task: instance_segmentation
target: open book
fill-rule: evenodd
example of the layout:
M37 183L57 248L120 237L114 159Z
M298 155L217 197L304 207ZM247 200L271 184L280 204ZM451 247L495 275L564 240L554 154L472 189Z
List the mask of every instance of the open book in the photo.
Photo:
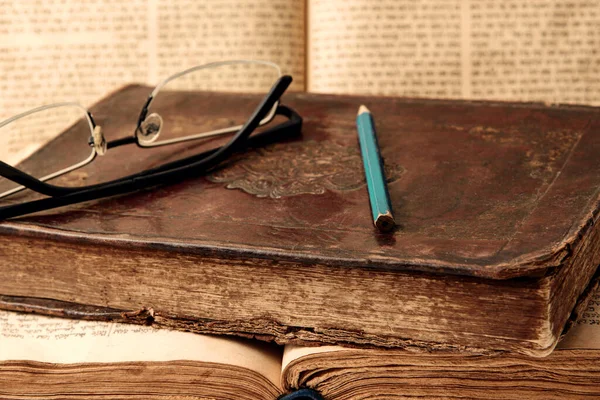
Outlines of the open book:
M405 397L502 399L519 397L529 399L600 397L600 291L592 299L581 321L551 355L542 359L504 353L476 354L443 351L355 349L331 346L319 347L277 346L255 341L203 335L113 323L70 320L0 311L0 397L13 399L60 398L86 399L101 398L129 398L160 399L169 398L272 399L301 387L309 387L319 391L328 399L401 398Z
M225 59L253 58L274 61L295 78L294 89L314 92L514 100L600 104L600 52L596 52L600 34L596 28L600 14L600 4L586 0L529 2L524 0L503 1L459 0L398 1L344 0L224 0L217 3L186 0L158 1L130 1L123 4L99 0L84 3L69 0L40 6L37 2L8 1L7 17L0 22L0 120L39 105L61 101L78 101L87 105L125 83L138 82L155 85L163 78L192 66ZM0 148L23 148L23 142L41 138L0 138ZM235 82L242 90L249 81Z

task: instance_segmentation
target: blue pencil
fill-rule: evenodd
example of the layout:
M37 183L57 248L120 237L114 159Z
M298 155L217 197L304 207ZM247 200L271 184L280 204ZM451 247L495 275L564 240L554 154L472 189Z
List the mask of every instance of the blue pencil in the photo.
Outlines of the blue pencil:
M361 105L358 111L356 121L359 140L363 161L374 225L381 231L388 232L394 229L395 223L390 203L382 161L378 144L373 120L370 112L365 105Z

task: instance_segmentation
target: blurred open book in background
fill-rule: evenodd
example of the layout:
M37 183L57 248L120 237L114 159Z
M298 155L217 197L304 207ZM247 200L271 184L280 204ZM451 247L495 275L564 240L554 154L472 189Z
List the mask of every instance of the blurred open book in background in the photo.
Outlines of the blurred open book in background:
M86 1L18 1L2 0L0 29L0 120L39 105L61 101L77 101L87 106L125 83L138 82L154 85L171 74L192 66L218 60L245 58L269 60L277 63L295 79L293 89L300 91L353 94L374 94L424 97L556 102L600 105L600 29L600 3L583 0L502 1L486 0L390 0L374 2L367 0L226 0L217 2L184 0ZM26 134L15 137L0 137L0 153L17 152L48 139ZM235 82L240 91L251 83L250 79Z
M230 59L257 59L273 61L294 78L293 90L320 93L385 95L455 99L479 99L600 105L600 3L587 0L506 0L501 2L492 0L245 0L196 1L188 0L77 1L71 0L30 1L0 0L0 121L39 105L73 100L88 106L125 84L135 82L154 85L171 74L199 64ZM548 398L548 389L562 395L598 395L600 341L598 311L600 300L596 295L578 326L549 358L537 360L513 354L471 354L353 349L288 347L282 356L282 348L182 333L76 321L55 321L0 312L0 379L8 382L1 388L17 398L30 396L31 379L74 383L62 392L82 393L82 374L89 370L99 382L109 381L136 394L144 390L173 394L172 382L193 394L205 387L193 379L213 380L218 389L233 382L242 386L241 393L250 393L247 381L266 399L305 385L315 387L333 398L352 397L352 390L376 391L368 382L393 393L444 393L453 387L467 396L501 398L507 393L525 398ZM43 131L14 130L12 135L0 135L0 160L24 158L65 127ZM236 76L229 85L240 91L252 91L253 78ZM157 388L146 383L163 381L165 376L172 380ZM231 360L248 360L243 366ZM39 349L56 349L47 354ZM216 369L215 364L230 366Z

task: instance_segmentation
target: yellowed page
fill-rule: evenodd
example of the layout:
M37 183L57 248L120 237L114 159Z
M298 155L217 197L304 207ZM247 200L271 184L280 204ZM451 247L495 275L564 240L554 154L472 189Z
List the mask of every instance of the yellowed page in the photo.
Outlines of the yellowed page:
M156 52L158 61L156 74L160 77L165 77L177 72L188 66L234 58L257 59L272 61L280 65L283 72L293 76L292 90L304 90L305 38L305 4L303 0L231 0L209 1L181 0L158 0L157 11L157 31ZM236 80L239 89L253 89L253 77Z
M281 371L284 371L289 364L293 361L308 355L331 352L349 350L355 350L355 349L338 346L325 346L309 347L289 344L284 347L283 357L281 367Z
M594 295L589 302L586 310L579 321L558 345L556 349L570 350L579 349L600 349L600 288ZM303 357L315 354L342 351L351 351L356 352L356 349L334 346L308 347L293 345L286 345L283 353L282 372L292 362ZM364 350L367 354L369 350Z
M142 326L103 322L79 321L16 313L0 310L0 360L28 360L63 364L80 363L106 363L132 361L164 361L185 360L227 364L254 370L271 381L275 386L279 387L281 367L281 355L279 348L264 343L227 337L220 337L173 331Z
M539 100L549 102L582 103L600 105L600 55L598 51L600 40L600 2L583 0L564 1L560 0L529 1L513 0L499 2L490 0L482 1L470 0L469 16L471 28L470 37L470 92L467 96L476 98L518 100Z
M462 19L461 0L432 0L424 1L402 0L385 0L374 2L370 0L347 0L341 1L309 0L308 33L308 90L312 92L399 95L437 97L461 97L461 23Z
M600 290L598 290L590 300L587 306L587 308L578 322L567 334L563 340L557 346L558 349L600 349Z
M147 74L149 38L145 16L146 0L136 0L120 3L117 8L114 2L94 1L81 2L73 1L50 0L46 1L2 1L2 17L0 22L0 121L27 110L45 104L66 101L74 101L89 105L107 92L129 81L146 81ZM0 158L18 153L18 158L22 158L50 138L40 137L35 130L22 130L18 137L6 137L0 127Z
M600 2L577 0L566 2L559 0L509 0L505 1L487 0L386 0L375 2L368 0L347 0L343 1L309 0L308 48L308 91L320 92L374 94L450 98L460 98L600 104L600 29Z
M123 2L104 0L77 1L73 0L0 0L0 54L0 121L40 105L65 101L76 101L87 107L111 91L127 83L138 82L153 85L172 74L193 66L214 61L245 58L268 60L280 65L284 73L292 74L295 80L292 89L304 90L304 53L305 49L304 14L305 6L303 1L289 0L227 0L216 2L200 2L189 0L134 0ZM0 159L22 159L50 138L49 134L39 135L33 130L23 130L19 134L3 135L0 127ZM254 78L250 76L235 76L236 84L241 90L251 86ZM145 99L140 98L140 109Z

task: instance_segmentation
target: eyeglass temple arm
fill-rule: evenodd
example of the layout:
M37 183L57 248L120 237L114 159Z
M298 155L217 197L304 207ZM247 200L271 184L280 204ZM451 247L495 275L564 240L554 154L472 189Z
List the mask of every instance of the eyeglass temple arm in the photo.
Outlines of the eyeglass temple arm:
M50 185L24 172L1 161L0 162L0 176L10 180L33 191L49 196L59 196L76 191L76 189Z
M105 186L107 183L74 188L57 186L42 181L1 161L0 162L0 176L8 179L35 192L49 196L61 196L83 190ZM122 181L151 173L174 168L173 164L178 164L182 165L189 159L185 159L175 163L164 165L156 169L125 177L109 183ZM135 142L135 137L127 137L110 141L107 145L108 149ZM285 91L291 82L292 78L286 75L281 77L274 85L271 92L267 96L268 99L275 88L285 85L281 94ZM145 103L144 110L151 99L150 96ZM296 113L297 118L301 121L301 117ZM281 114L286 115L284 110ZM280 99L276 97L275 101ZM295 113L293 110L287 109Z
M288 118L288 120L264 131L248 138L245 147L250 148L254 148L263 147L274 142L294 138L300 136L303 122L302 118L295 110L283 105L279 105L277 109L276 114L284 116ZM217 152L220 148L214 148L201 153L168 163L152 169L145 170L139 173L115 180L109 183L117 183L175 169L188 166L201 160ZM77 191L104 187L107 183L102 184L92 185L77 190ZM132 139L132 143L136 140Z
M284 115L288 114L291 119L271 129L248 138L260 121L291 83L291 77L285 75L273 88L271 92L263 101L255 113L238 134L225 145L219 148L210 150L195 156L159 167L154 172L146 171L129 177L103 184L77 190L59 197L52 197L4 207L0 207L0 220L77 203L118 195L158 185L167 182L171 183L193 175L197 175L218 164L234 152L241 149L241 142L245 141L245 145L253 147L283 139L282 134L297 135L301 132L302 118L294 111L284 106L280 106L278 110Z
M50 185L24 172L1 161L0 162L0 177L3 177L12 181L33 191L50 196L58 196L72 192L77 189ZM97 127L95 121L91 113L86 110L87 115L93 127Z
M284 116L290 119L249 138L247 143L248 147L261 147L267 144L282 140L288 138L299 136L302 126L302 118L296 111L280 104L275 114ZM50 196L60 196L83 190L99 188L107 184L106 183L74 188L66 188L45 183L23 172L0 161L0 175L12 180L21 185L36 192ZM197 161L217 151L218 148L207 151L197 155L192 156L132 175L111 182L114 183L169 170L187 165ZM109 147L117 147L123 144L135 143L135 139L131 137L114 140L108 143Z

